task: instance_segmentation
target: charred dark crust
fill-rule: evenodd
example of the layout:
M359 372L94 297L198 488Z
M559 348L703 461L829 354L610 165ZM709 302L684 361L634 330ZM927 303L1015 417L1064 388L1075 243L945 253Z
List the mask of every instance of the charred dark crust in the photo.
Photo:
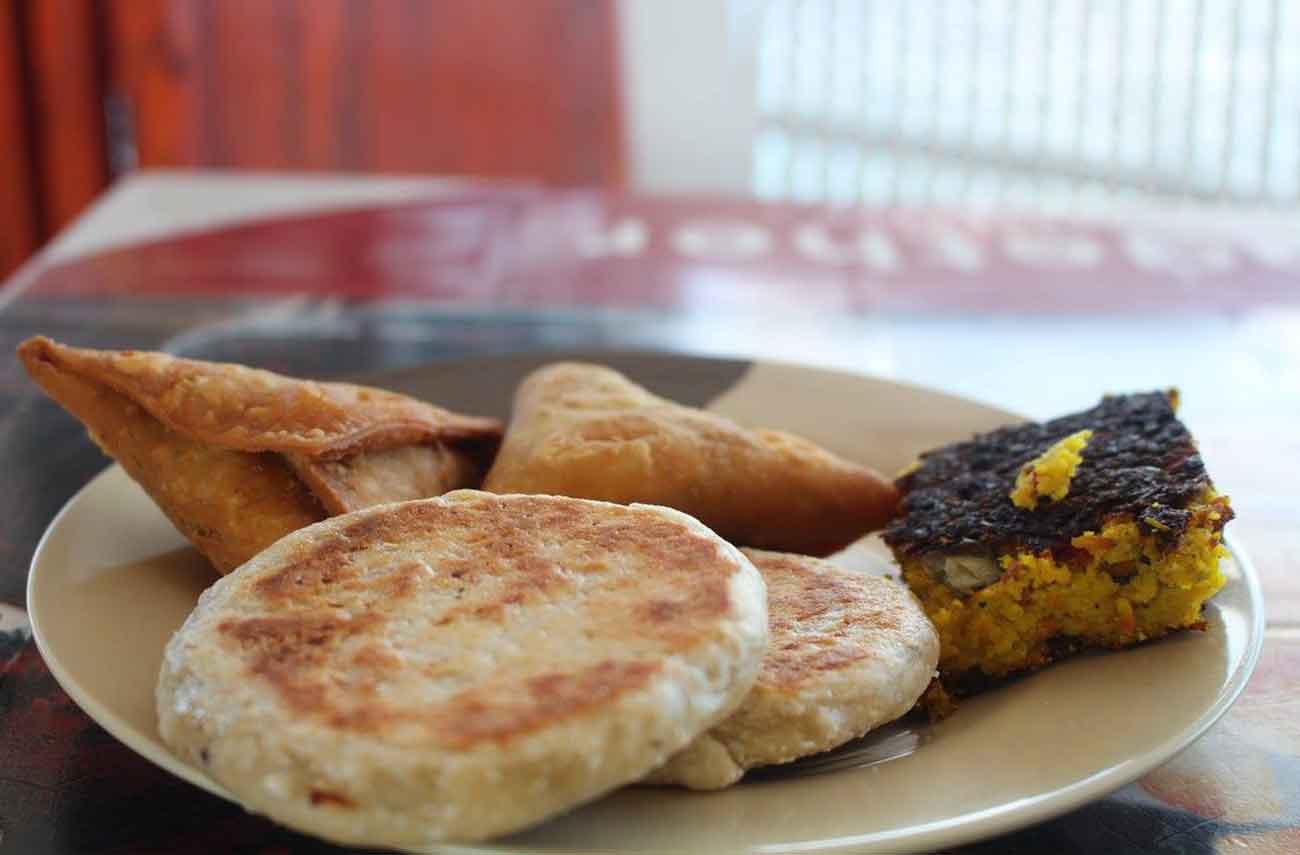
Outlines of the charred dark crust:
M884 532L884 540L903 556L937 552L994 556L1023 551L1068 550L1070 539L1087 531L1099 531L1107 520L1122 517L1134 519L1142 531L1173 547L1193 522L1188 507L1213 486L1190 434L1174 413L1170 392L1107 397L1091 409L1045 422L1007 427L925 453L916 469L896 481L902 496L899 515ZM1008 499L1020 467L1061 439L1085 428L1094 431L1065 499L1042 503L1034 510L1019 509ZM1224 502L1217 528L1232 516Z

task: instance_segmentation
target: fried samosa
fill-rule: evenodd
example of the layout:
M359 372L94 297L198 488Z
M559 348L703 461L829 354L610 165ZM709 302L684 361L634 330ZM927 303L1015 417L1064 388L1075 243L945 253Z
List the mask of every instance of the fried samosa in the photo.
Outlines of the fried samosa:
M287 533L331 516L386 502L434 496L458 488L478 486L502 432L497 420L460 415L393 392L349 384L306 381L238 365L185 359L157 352L79 350L38 336L23 343L17 353L30 375L54 400L85 424L92 439L142 486L175 525L224 575Z
M669 506L693 515L726 539L741 545L813 555L828 555L888 521L896 507L895 487L870 468L838 457L807 440L775 430L747 430L718 415L661 399L608 367L578 363L556 363L533 372L517 390L513 416L500 451L483 485L491 492L552 494L625 503L639 502Z

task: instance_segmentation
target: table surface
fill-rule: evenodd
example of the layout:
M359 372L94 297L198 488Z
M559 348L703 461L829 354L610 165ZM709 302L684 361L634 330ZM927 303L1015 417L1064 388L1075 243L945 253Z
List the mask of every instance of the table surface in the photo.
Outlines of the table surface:
M454 356L536 349L631 348L797 360L932 386L1041 418L1083 408L1108 391L1177 386L1209 467L1239 513L1232 528L1254 557L1266 592L1268 629L1257 673L1227 717L1177 758L1129 787L1065 816L962 852L1300 852L1300 513L1292 495L1300 465L1300 216L1283 213L1124 212L1107 222L1039 222L1024 217L959 217L946 212L837 212L688 200L672 203L494 187L491 193L461 181L146 172L119 185L0 291L0 347L39 332L77 344L146 348L245 361L305 376L360 374ZM25 579L34 544L56 511L105 462L73 421L37 394L12 357L0 363L0 462L9 478L0 506L0 853L204 852L219 848L262 853L334 850L250 816L151 767L94 725L56 685L22 627ZM573 237L565 230L583 232L562 260L550 248Z

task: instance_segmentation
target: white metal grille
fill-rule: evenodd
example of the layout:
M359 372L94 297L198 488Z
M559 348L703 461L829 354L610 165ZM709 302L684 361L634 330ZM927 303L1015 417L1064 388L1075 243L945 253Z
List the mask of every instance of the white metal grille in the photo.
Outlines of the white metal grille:
M761 198L899 204L949 203L994 204L1054 210L1095 202L1156 197L1235 203L1292 205L1300 201L1300 0L754 0L731 0L734 13L755 16L757 129L753 149L753 189Z

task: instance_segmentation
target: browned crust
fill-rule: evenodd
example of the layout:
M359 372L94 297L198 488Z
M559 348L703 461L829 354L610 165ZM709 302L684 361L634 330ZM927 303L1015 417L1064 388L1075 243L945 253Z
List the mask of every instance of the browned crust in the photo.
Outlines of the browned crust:
M284 535L325 518L322 507L285 466L278 455L229 450L194 441L168 429L139 406L112 389L64 369L61 363L33 357L30 348L23 359L32 378L57 402L85 424L92 439L139 483L171 521L222 573L229 572Z
M1192 508L1213 485L1192 437L1174 411L1175 391L1109 396L1090 409L1044 422L1010 426L923 453L918 466L899 479L902 513L886 529L883 537L901 558L929 553L982 555L988 557L1017 552L1067 552L1072 539L1088 531L1100 531L1108 519L1129 518L1168 549L1174 546L1192 522ZM1009 498L1021 467L1062 439L1084 429L1094 431L1065 498L1042 504L1031 510L1015 506ZM1232 510L1223 504L1219 527L1232 518Z
M638 648L649 639L660 650L686 649L701 642L718 617L732 608L728 585L735 566L719 560L715 541L650 512L620 509L615 515L597 515L569 500L540 496L491 497L486 494L456 494L475 498L388 506L356 518L341 518L337 527L289 551L274 568L247 583L245 605L262 614L228 618L216 626L221 644L241 659L250 679L265 682L293 713L341 730L366 734L411 729L459 750L484 742L501 743L587 711L644 686L662 667L659 661L632 655L606 658L559 671L537 662L537 670L513 673L450 696L445 702L419 708L386 702L379 687L411 666L384 641L392 614L423 591L446 605L421 615L431 633L456 622L470 633L507 623L514 608L575 601L581 577L615 571L594 557L614 548L655 567L662 595L643 607L587 613L588 630L617 646L621 638ZM361 570L364 554L378 543L429 544L460 543L462 558L409 560L378 572ZM544 557L543 544L565 543L565 563ZM619 585L603 585L607 597L621 598ZM624 576L619 584L639 585L637 576ZM420 679L441 678L436 669Z
M608 659L574 673L548 673L525 679L521 685L493 686L460 694L436 714L433 724L447 746L464 749L485 741L504 743L521 734L536 731L556 721L575 716L644 686L662 667L662 663L647 661L621 661Z
M497 420L457 414L393 392L349 384L300 380L238 365L186 359L155 352L93 350L64 346L44 337L35 337L20 344L18 355L30 372L39 364L55 365L64 371L107 386L142 407L170 429L190 439L237 450L255 452L294 452L314 457L337 457L367 449L379 449L435 440L452 441L500 436L501 426Z
M389 392L357 386L296 380L239 366L181 359L159 353L98 351L70 348L38 336L23 343L17 353L30 375L56 401L85 424L92 438L144 488L174 524L224 574L290 532L324 518L381 503L432 496L481 482L484 454L499 442L500 425L492 420L462 416Z
M874 577L850 572L813 557L744 549L745 553L760 571L767 585L771 642L755 687L775 692L794 692L817 679L818 674L843 669L878 655L864 639L869 635L896 631L913 616L911 611L903 612L903 599L882 588L887 582Z
M485 489L501 493L548 493L621 503L640 502L670 506L692 515L733 543L817 555L830 554L885 523L894 513L898 497L894 486L868 467L840 458L807 440L777 431L746 429L714 413L679 405L661 398L604 366L563 363L543 368L529 376L516 392L514 417L497 459L485 480Z
M349 797L336 791L314 788L309 791L309 801L314 806L329 805L337 808L352 809L356 807L356 803Z

